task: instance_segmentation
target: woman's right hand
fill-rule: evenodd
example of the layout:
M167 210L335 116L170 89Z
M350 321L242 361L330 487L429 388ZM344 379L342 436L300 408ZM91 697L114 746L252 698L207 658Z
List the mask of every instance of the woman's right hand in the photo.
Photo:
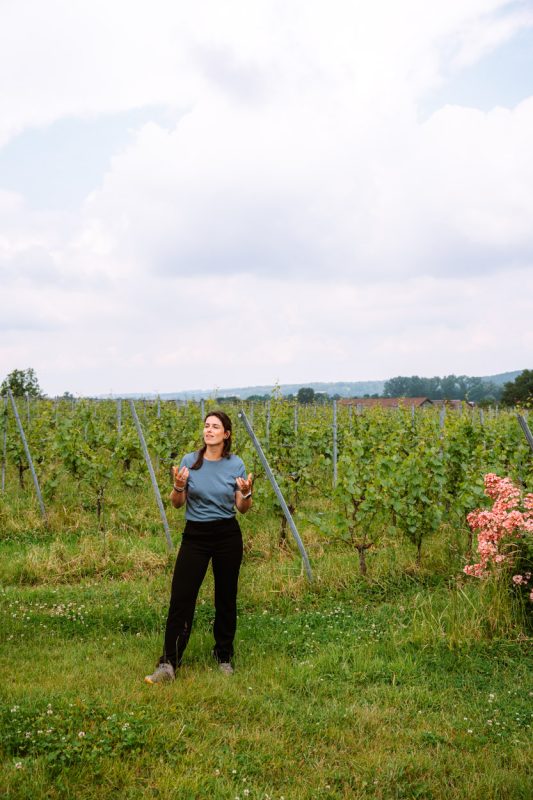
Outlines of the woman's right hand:
M184 465L181 469L175 465L173 468L174 485L176 488L183 489L185 488L189 474L188 468Z

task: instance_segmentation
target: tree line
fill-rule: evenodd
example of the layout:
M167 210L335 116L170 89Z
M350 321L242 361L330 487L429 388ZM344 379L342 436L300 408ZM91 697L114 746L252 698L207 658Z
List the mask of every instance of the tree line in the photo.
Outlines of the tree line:
M477 403L484 402L500 402L504 405L514 405L520 403L533 402L533 370L524 370L514 381L508 382L501 386L489 381L485 381L477 377L449 375L450 376L426 378L417 376L406 377L400 376L388 380L385 384L383 397L427 397L432 400L459 399Z
M525 369L514 381L505 383L503 387L489 381L476 377L450 375L441 377L399 376L390 379L385 382L383 397L427 397L432 400L458 399L478 403L487 402L491 403L498 402L508 406L519 404L533 404L533 370ZM7 375L0 386L0 396L5 396L9 387L14 396L35 398L44 397L34 368L27 368L23 370L16 369ZM331 396L324 392L316 392L312 387L301 387L296 394L285 395L286 399L293 400L303 404L322 403L341 398L338 394ZM247 400L265 401L271 399L271 394L247 396ZM241 398L233 396L217 397L218 402L239 402ZM69 392L65 392L65 397L74 397ZM373 394L376 398L381 395Z
M383 397L427 397L432 400L446 400L456 399L477 402L486 400L495 402L501 399L503 388L494 383L485 381L478 377L471 377L464 375L457 376L452 374L444 377L437 376L429 378L416 376L399 376L386 381Z

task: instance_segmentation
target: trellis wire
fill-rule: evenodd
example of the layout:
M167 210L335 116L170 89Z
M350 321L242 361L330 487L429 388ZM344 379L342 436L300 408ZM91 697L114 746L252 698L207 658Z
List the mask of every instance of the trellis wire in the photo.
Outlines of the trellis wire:
M151 481L154 493L162 521L169 551L172 551L173 547L168 521L165 512L156 478L140 423L137 414L133 400L130 398L129 403L134 422L141 445L150 476Z
M313 577L308 557L291 514L258 440L246 416L245 412L241 409L238 415L245 427L249 435L276 495L283 511L301 554L309 581L313 581Z
M34 467L33 462L22 424L20 418L14 397L10 389L8 387L8 395L15 417L17 425L23 444L28 463L32 476L42 515L45 521L47 520L46 511L43 500L37 476Z

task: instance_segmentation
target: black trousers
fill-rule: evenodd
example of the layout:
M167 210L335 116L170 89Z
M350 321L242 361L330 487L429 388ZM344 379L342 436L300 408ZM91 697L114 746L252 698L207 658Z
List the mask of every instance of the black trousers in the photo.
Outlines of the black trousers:
M239 572L242 560L243 546L241 531L235 517L207 522L195 522L187 521L175 566L172 583L170 602L165 633L164 649L161 662L170 662L175 668L180 665L191 632L198 593L211 559L214 578L214 595L215 608L214 633L215 644L213 654L219 662L230 661L234 651L233 644L237 621L237 607L236 603Z

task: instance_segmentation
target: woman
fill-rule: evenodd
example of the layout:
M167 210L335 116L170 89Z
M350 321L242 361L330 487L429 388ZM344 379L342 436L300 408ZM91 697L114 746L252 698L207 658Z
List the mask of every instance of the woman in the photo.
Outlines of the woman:
M221 411L208 412L204 421L203 444L199 451L187 454L182 459L179 468L173 467L174 483L170 497L173 507L178 508L186 504L186 523L174 570L163 652L156 670L144 680L151 684L173 680L180 664L190 636L197 596L211 559L215 593L214 647L213 654L222 672L232 674L233 641L236 629L236 603L238 579L243 550L242 536L235 514L235 506L240 513L246 513L252 505L252 474L247 475L242 460L230 452L232 425L229 416Z

